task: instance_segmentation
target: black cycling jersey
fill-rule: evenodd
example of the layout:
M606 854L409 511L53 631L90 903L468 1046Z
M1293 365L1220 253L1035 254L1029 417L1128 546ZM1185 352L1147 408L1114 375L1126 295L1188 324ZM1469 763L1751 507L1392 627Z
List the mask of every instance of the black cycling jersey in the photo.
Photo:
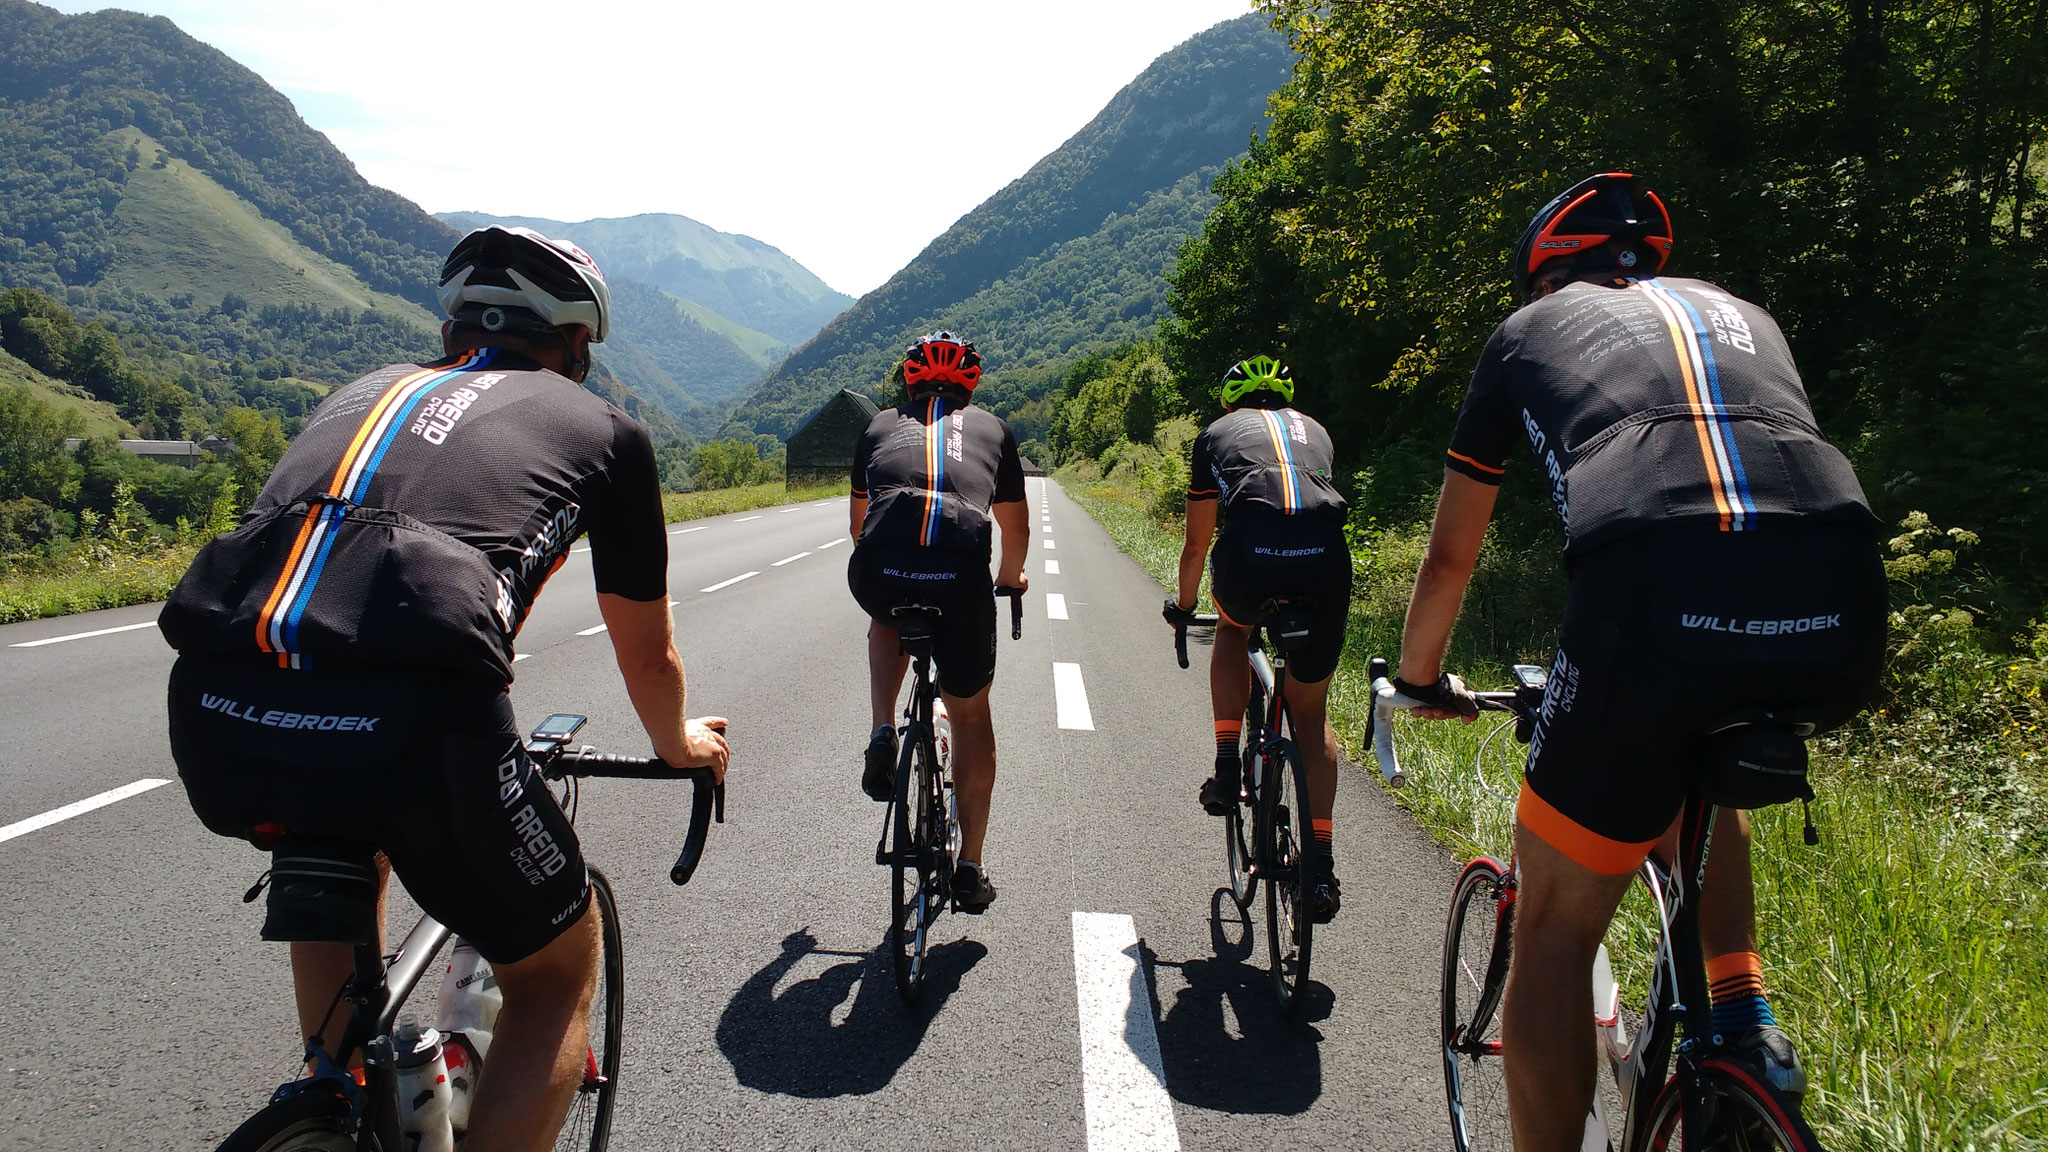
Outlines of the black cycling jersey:
M1565 531L1567 557L1647 528L1697 522L1739 532L1785 521L1816 520L1879 527L1848 461L1820 435L1781 330L1764 310L1697 279L1653 278L1606 285L1575 283L1516 312L1495 330L1480 358L1446 456L1449 468L1482 483L1498 484L1515 441L1525 436L1546 476Z
M1227 513L1258 512L1343 521L1346 505L1332 483L1334 450L1327 432L1318 422L1291 408L1265 409L1246 407L1229 412L1206 428L1193 444L1188 500L1221 499Z
M1018 502L1025 498L1024 475L1014 436L1005 420L959 399L935 394L878 413L860 436L851 471L852 495L869 500L860 535L861 544L926 547L978 555L985 564L992 552L991 505Z
M512 353L486 349L431 364L389 366L337 390L320 405L278 464L241 527L212 541L196 559L159 620L167 639L179 650L217 655L263 654L285 668L326 661L342 664L433 668L509 682L513 639L546 579L566 558L574 539L589 534L597 589L644 602L666 596L666 537L652 448L645 427L585 389Z

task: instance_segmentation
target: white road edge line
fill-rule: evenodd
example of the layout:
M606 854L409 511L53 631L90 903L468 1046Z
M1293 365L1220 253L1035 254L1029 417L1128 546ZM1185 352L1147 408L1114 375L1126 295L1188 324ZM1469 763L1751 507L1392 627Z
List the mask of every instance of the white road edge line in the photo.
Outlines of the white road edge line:
M749 571L742 574L700 590L703 594L717 591L758 575L759 571Z
M1053 593L1047 593L1046 598L1047 615L1049 620L1069 620L1066 601L1063 594Z
M575 633L578 637L586 637L595 635L607 631L608 625L600 624L600 625L582 630Z
M706 525L701 525L692 527L679 529L670 532L669 535L679 535L706 530L710 526Z
M763 518L763 515L752 515L754 516L741 517L734 521L734 523L742 523Z
M771 566L779 567L804 558L812 554L810 551L804 551L773 563Z
M1164 1068L1138 936L1131 916L1077 911L1071 914L1088 1152L1177 1152L1180 1147L1171 1099L1166 1088Z
M13 648L31 648L75 640L90 638L137 630L156 626L157 622L153 620L146 622L24 642L8 645Z
M1053 670L1057 726L1065 730L1094 731L1094 726L1080 666L1076 663L1054 662Z
M533 654L529 653L520 653L514 655L513 660L514 663L528 658Z
M168 784L170 780L157 778L146 778L8 825L0 828L0 843Z
M835 538L817 546L817 550L821 551L827 548L833 547L845 542L845 538Z
M1047 557L1044 561L1044 572L1048 575L1055 575L1060 574L1060 568L1059 561Z

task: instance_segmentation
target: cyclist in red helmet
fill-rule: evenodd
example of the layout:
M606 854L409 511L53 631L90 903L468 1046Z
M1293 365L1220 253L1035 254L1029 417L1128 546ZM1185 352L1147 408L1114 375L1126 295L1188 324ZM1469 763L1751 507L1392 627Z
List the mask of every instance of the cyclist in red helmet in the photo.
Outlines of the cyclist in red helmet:
M934 664L952 731L953 762L962 838L955 893L961 911L981 913L996 895L981 862L995 769L995 739L988 705L998 636L993 587L1026 588L1023 566L1030 537L1023 471L1014 435L1005 421L970 403L983 369L977 350L948 331L923 336L908 348L902 367L907 396L903 404L879 413L860 436L852 468L850 516L855 548L849 563L849 583L855 599L871 617L868 648L873 728L865 756L862 788L877 802L890 798L897 755L896 707L907 667L889 609L906 601L934 604L942 609L934 644ZM994 531L999 525L1002 543L1000 567L992 584L989 571Z
M1875 519L1847 460L1821 437L1783 335L1765 310L1701 280L1659 277L1672 249L1671 219L1661 199L1633 174L1595 174L1550 201L1531 222L1511 260L1520 308L1496 329L1481 356L1448 447L1444 487L1405 623L1398 690L1432 705L1428 717L1476 716L1474 701L1441 660L1516 440L1527 440L1563 523L1570 591L1543 712L1530 746L1514 841L1521 871L1515 946L1503 1012L1505 1070L1517 1149L1579 1149L1595 1076L1589 972L1596 950L1638 864L1664 841L1692 784L1686 757L1707 728L1746 707L1811 709L1817 731L1844 723L1874 691L1884 649L1886 594ZM1803 1095L1806 1079L1764 996L1750 886L1746 817L1730 811L1710 855L1700 917L1717 1044L1753 1065L1787 1096Z

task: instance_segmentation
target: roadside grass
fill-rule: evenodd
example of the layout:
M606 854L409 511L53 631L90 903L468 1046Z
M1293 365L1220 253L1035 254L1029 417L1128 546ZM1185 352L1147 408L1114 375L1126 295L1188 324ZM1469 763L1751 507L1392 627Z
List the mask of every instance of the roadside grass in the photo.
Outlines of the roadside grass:
M87 550L62 558L0 557L0 624L4 624L163 600L176 585L198 549L197 543L157 549L131 551ZM664 516L671 523L753 509L847 495L847 483L788 489L778 482L744 487L677 494L663 493Z
M664 516L667 522L674 523L735 512L848 495L848 482L803 487L791 489L780 481L746 486L679 493L664 492L663 497Z
M2022 835L1925 781L1941 779L1942 731L1880 718L1815 742L1813 768L1820 847L1804 846L1797 805L1752 814L1759 929L1774 1008L1799 1047L1812 1084L1803 1111L1827 1145L1835 1149L1988 1152L2048 1149L2048 909L2048 865L2037 835ZM1472 725L1402 721L1395 732L1409 786L1389 793L1462 860L1481 853L1507 858L1523 748L1488 718ZM1354 538L1354 593L1345 655L1331 688L1331 713L1342 747L1359 759L1370 697L1364 668L1369 655L1396 656L1407 594L1427 536L1420 529L1372 531ZM1512 588L1542 580L1531 557L1494 549L1483 557L1448 664L1471 671L1482 687L1505 687L1505 671L1480 652L1514 651L1519 659L1546 664L1549 639L1535 620L1547 609L1512 602ZM1180 526L1149 514L1155 500L1128 477L1085 468L1063 470L1055 478L1149 574L1171 588L1180 546ZM1631 898L1608 939L1623 988L1642 988L1654 922L1644 899Z

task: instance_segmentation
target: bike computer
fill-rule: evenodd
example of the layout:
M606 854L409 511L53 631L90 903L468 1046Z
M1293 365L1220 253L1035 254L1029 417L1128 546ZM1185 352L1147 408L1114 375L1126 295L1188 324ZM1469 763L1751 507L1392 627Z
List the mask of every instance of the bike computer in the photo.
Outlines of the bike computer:
M1517 664L1512 667L1512 673L1518 686L1530 690L1539 690L1545 687L1547 680L1547 671L1539 666Z
M539 723L531 732L529 739L534 742L544 742L561 743L570 740L587 721L585 716L574 714L552 714Z

